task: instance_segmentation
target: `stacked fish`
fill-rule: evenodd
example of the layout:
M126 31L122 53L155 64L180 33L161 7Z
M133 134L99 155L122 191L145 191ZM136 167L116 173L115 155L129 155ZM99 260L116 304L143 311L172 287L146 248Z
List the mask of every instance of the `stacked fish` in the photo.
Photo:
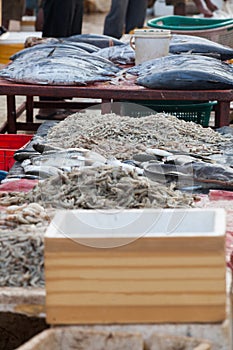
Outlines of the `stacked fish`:
M109 81L119 73L121 69L108 60L97 55L93 56L92 53L98 51L99 48L89 43L66 40L58 40L53 42L44 43L27 48L17 53L11 57L12 63L5 67L0 72L0 76L5 79L20 83L60 85L84 85L100 81Z
M123 45L113 46L104 48L94 53L93 54L93 55L97 55L105 58L116 64L125 65L133 65L135 62L135 51L131 48L130 44L125 44Z
M183 53L196 54L201 54L207 56L218 58L224 61L233 58L233 48L217 43L202 37L187 35L173 34L171 40L169 47L169 52L172 54L179 54Z
M171 41L169 48L170 55L165 57L150 60L128 70L127 73L138 76L137 83L143 86L154 89L177 89L184 90L188 89L193 90L218 89L231 89L233 86L233 71L230 65L221 61L233 58L233 49L211 41L207 39L194 36L182 35L173 35Z
M136 80L137 84L154 89L195 90L233 89L233 70L230 65L215 58L199 55L181 54L179 55L172 55L147 61L128 70L127 73L139 76Z

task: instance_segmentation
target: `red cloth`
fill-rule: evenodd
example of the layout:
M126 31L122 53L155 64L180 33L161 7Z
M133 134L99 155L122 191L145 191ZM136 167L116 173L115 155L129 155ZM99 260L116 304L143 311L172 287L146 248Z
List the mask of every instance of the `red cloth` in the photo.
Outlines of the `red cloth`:
M209 198L211 201L214 200L233 200L233 191L216 190L210 190L209 193Z
M9 192L29 192L38 182L38 180L22 179L18 179L20 180L15 180L0 184L0 191Z

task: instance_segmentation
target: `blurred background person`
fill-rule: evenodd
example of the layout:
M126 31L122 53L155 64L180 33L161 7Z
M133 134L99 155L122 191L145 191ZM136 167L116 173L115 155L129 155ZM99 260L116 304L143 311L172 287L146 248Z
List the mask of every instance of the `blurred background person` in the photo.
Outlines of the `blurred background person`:
M82 29L83 11L83 0L42 0L38 14L38 21L40 15L41 17L42 37L53 37L58 38L67 37L78 34L81 34ZM63 119L64 117L62 114L64 111L58 108L41 108L38 113L36 117L38 119ZM50 97L41 97L40 100L43 101L52 101L62 100L62 98Z
M198 11L206 17L211 17L213 16L213 12L217 10L219 8L210 0L193 0L196 6Z
M218 10L218 7L210 0L193 0L194 5L195 4L197 11L205 17L212 17L214 11ZM165 0L164 3L168 6L172 5L173 7L174 5L174 15L179 15L183 16L188 15L186 11L186 1L188 0ZM156 0L149 0L150 7L151 7L155 4Z
M119 39L124 33L128 33L132 30L136 28L143 28L145 19L147 7L147 0L112 0L111 5L110 11L107 15L105 19L104 28L103 34L114 37Z
M44 0L42 5L43 9L43 37L66 37L77 34L81 34L82 29L83 11L83 0Z
M9 25L11 20L19 22L18 25L19 29L22 17L24 13L25 7L25 0L2 0L2 25L7 29L9 29Z
M39 6L39 1L37 0L26 0L25 11L25 15L28 16L32 16L37 15Z

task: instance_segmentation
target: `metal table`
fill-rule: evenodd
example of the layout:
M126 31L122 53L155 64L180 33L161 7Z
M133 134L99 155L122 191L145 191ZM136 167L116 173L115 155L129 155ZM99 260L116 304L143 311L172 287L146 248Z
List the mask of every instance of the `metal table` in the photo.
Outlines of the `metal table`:
M34 122L33 117L33 108L48 107L54 106L64 108L80 109L85 108L84 103L70 102L33 101L35 96L44 96L54 98L86 98L101 99L102 103L102 113L108 113L112 111L112 102L126 100L158 100L177 100L182 101L186 100L201 101L217 101L215 108L215 127L229 126L230 103L233 99L233 90L195 90L191 91L161 90L149 89L139 86L134 83L134 77L133 79L120 81L116 84L108 83L101 83L85 86L63 86L41 85L17 84L0 79L0 95L6 95L7 103L7 120L0 128L0 133L17 133L17 130L34 131L38 128L39 124ZM16 95L25 96L25 101L16 111ZM17 119L26 109L26 118L25 122L18 122Z

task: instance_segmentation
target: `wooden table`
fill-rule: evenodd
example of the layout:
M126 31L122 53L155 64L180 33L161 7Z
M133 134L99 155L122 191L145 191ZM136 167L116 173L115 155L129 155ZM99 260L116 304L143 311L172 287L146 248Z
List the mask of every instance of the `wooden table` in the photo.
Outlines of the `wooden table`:
M101 99L102 103L102 113L108 113L112 111L112 102L127 100L156 100L176 100L183 101L187 100L200 101L217 101L215 108L215 127L220 127L229 125L230 102L233 101L233 90L201 90L185 91L148 89L134 84L134 79L120 81L116 84L106 83L100 83L87 86L62 86L40 85L18 84L10 82L0 79L0 95L6 95L7 103L7 120L0 128L0 133L17 133L18 130L25 130L34 131L38 128L39 124L34 122L33 117L33 108L54 106L62 108L68 108L77 109L84 108L84 104L75 102L61 102L34 101L34 96L44 96L54 98L85 98ZM25 101L16 111L16 95L25 96ZM17 118L26 110L26 118L25 122L17 122Z

